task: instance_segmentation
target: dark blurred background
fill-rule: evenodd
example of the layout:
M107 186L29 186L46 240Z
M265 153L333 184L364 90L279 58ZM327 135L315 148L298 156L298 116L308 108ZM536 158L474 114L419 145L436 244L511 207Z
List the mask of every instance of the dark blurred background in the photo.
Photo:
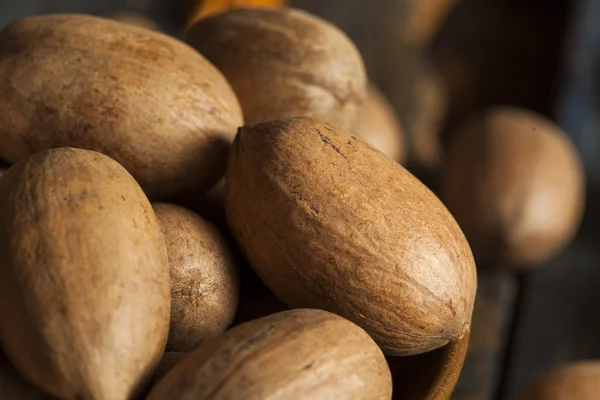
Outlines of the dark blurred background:
M302 8L328 19L348 33L362 52L370 77L394 103L403 123L431 123L444 145L464 119L491 105L505 104L529 108L553 119L570 134L583 157L588 179L588 202L582 229L573 244L549 264L528 272L480 268L479 289L468 358L453 397L460 400L512 399L533 379L550 368L568 361L600 357L600 257L597 203L600 192L600 52L600 0L456 0L448 9L439 28L433 30L431 38L424 39L417 33L406 34L404 15L416 0L292 0L290 5ZM117 12L136 12L151 18L163 31L176 36L182 35L191 1L161 0L0 0L0 27L27 15L64 12L88 13L109 16ZM413 147L422 147L422 153L409 160L409 165L435 192L439 167L437 158L444 148L413 137ZM424 89L411 89L415 82L428 82L433 73L440 89L429 99L420 100Z

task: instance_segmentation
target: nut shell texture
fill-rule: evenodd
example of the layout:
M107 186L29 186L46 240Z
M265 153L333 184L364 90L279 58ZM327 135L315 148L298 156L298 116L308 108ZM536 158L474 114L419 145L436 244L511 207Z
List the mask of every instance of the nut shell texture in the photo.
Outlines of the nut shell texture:
M237 136L230 157L226 185L226 212L232 233L257 273L276 295L293 308L320 308L339 314L363 327L389 355L415 354L434 349L463 336L469 330L476 288L476 272L471 252L464 236L455 221L437 197L400 165L361 141L329 125L308 119L286 119L244 128Z
M167 349L171 351L186 352L192 351L204 341L224 332L232 322L236 312L239 298L239 278L233 255L224 239L217 228L190 210L171 204L160 203L153 206L165 239L170 266L171 282L171 321Z
M345 34L329 23L300 10L286 9L243 8L232 10L198 22L186 32L186 40L219 68L231 84L240 101L246 122L250 124L288 117L308 117L329 122L337 126L351 127L356 118L359 107L366 95L367 80L363 61L356 47Z
M367 334L357 326L342 318L321 310L292 310L242 324L202 346L176 366L152 391L147 400L208 400L243 399L247 400L328 399L368 399L379 400L390 399L392 390L390 372L382 352Z
M0 342L6 354L20 373L37 386L58 398L90 400L126 400L143 390L163 352L168 334L170 303L169 265L162 234L150 203L139 186L123 167L105 155L87 150L59 148L38 153L10 168L0 181Z
M190 192L209 188L223 175L228 147L243 119L239 103L225 78L207 60L185 44L163 34L105 19L81 15L49 15L22 19L0 31L0 113L3 117L0 127L0 157L13 164L38 151L61 146L84 148L106 154L120 163L132 174L151 198L155 200L175 197Z

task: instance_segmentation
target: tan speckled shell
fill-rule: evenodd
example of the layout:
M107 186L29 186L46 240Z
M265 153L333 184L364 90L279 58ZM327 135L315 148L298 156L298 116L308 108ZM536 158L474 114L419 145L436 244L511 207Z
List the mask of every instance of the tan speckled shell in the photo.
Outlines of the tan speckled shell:
M170 328L167 349L171 351L188 352L195 350L201 343L224 332L232 322L236 312L239 298L239 278L233 255L224 239L217 228L190 210L172 204L155 204L154 209L164 236L170 263L172 308Z
M329 125L308 119L287 119L243 128L236 138L231 152L226 181L226 212L232 233L255 270L277 296L293 308L321 308L343 316L363 327L388 354L395 355L415 354L434 349L463 336L469 330L477 282L475 265L467 242L455 221L437 197L400 165L364 143Z
M456 135L450 147L444 181L442 198L465 232L478 262L483 263L499 262L518 267L536 266L558 253L573 237L581 221L585 196L584 173L581 161L571 141L562 130L551 121L532 112L511 107L495 107L469 121L465 127Z
M398 119L392 107L382 93L374 85L369 85L367 98L359 110L358 118L352 129L358 136L373 147L385 154L390 158L398 162L403 163L405 158L404 136Z
M240 101L246 122L250 124L288 117L309 117L329 122L337 126L351 127L356 118L359 107L366 95L366 74L362 59L353 43L337 28L325 21L299 10L285 9L242 8L232 10L198 22L186 32L186 41L197 49L220 69L232 85Z
M12 167L0 180L0 320L8 323L0 324L0 337L4 351L19 371L39 387L59 398L89 400L128 400L148 382L164 350L169 326L170 292L168 259L161 231L149 201L139 186L123 167L105 155L87 150L59 148L38 153Z
M548 372L533 383L517 400L596 400L600 398L600 362L590 360L567 364Z
M63 146L84 148L105 153L126 167L152 199L172 198L182 193L208 188L223 175L228 147L243 120L240 107L231 88L222 75L204 58L188 46L163 34L105 19L81 15L47 15L19 20L0 31L0 113L3 117L0 127L0 157L13 164L40 150Z
M343 400L383 400L391 398L392 389L390 372L382 352L366 333L357 326L342 318L321 310L291 310L240 325L201 347L182 361L151 391L148 400L218 400L233 399L256 400L320 399Z

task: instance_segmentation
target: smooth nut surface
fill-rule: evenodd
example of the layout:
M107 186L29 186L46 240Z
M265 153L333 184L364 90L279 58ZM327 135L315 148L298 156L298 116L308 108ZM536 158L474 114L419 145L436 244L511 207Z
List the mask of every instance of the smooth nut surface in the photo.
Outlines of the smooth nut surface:
M340 30L327 22L300 10L288 9L241 8L225 12L197 22L186 32L186 41L217 66L231 84L240 101L246 122L250 124L288 117L309 117L329 122L337 126L351 127L356 118L359 106L365 98L367 79L362 59L355 46Z
M236 312L239 298L239 277L233 256L225 240L215 226L190 210L172 204L158 203L153 206L164 237L169 259L171 280L171 319L167 349L171 351L188 352L195 350L201 343L224 332L232 322Z
M220 72L202 56L184 43L160 33L101 18L82 15L47 15L21 19L0 31L0 111L3 118L0 128L0 157L13 164L38 151L63 146L83 148L107 154L125 167L136 179L153 200L171 198L193 191L208 189L223 175L228 147L243 120L239 104L230 86Z
M582 217L584 201L584 173L581 161L573 144L566 134L551 121L530 111L509 107L495 107L469 121L451 144L449 151L444 181L442 198L461 226L469 241L478 262L503 262L516 267L534 266L544 262L559 252L574 236Z
M226 181L226 212L231 231L253 268L274 293L292 308L310 307L328 310L349 319L366 330L387 353L399 355L415 354L431 350L462 337L469 329L477 283L475 267L467 241L453 218L436 196L400 165L356 138L327 124L301 118L275 121L243 128L236 138L231 152Z
M254 400L267 399L275 400L294 399L390 399L392 392L390 372L382 352L367 334L357 326L342 318L325 311L303 309L279 313L240 325L200 347L181 362L151 391L148 400L213 400L236 399Z
M169 327L170 292L168 259L161 231L149 201L131 175L118 163L103 154L79 149L59 148L38 153L12 167L0 179L0 320L8 322L0 325L3 350L19 372L38 387L58 398L90 400L126 400L143 390L164 350Z

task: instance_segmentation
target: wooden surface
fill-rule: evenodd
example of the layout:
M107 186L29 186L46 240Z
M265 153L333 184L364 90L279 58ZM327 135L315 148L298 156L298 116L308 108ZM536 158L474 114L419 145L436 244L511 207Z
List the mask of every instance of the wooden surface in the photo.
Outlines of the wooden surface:
M600 221L600 212L595 206L600 200L600 97L598 58L600 35L597 18L600 14L600 2L593 0L573 1L568 40L564 46L561 40L565 14L564 1L463 0L446 23L432 49L433 57L451 85L451 126L477 109L499 102L526 106L555 117L573 135L585 159L590 178L589 198L585 224L576 242L558 258L537 271L519 277L513 273L498 271L480 271L478 294L467 360L452 398L458 400L514 399L518 392L540 373L562 362L600 356L600 273L600 251L597 226ZM292 0L291 3L327 18L346 31L357 44L365 59L371 77L377 81L394 66L390 64L391 46L398 34L395 11L404 0ZM16 18L42 13L83 12L106 16L111 11L130 10L142 12L156 21L162 29L176 36L181 34L184 18L179 0L19 0L0 2L0 28ZM528 17L515 23L508 4L518 5ZM566 65L561 64L563 48L568 48ZM518 33L536 25L530 36ZM496 51L491 57L482 57L491 47ZM471 80L464 80L463 66Z
M473 317L471 338L466 362L452 398L458 400L484 400L496 398L506 358L508 342L518 287L518 281L514 274L498 270L485 270L478 273L478 290Z
M600 249L595 238L580 236L576 242L563 254L543 269L525 278L522 290L520 311L515 324L514 339L507 369L506 384L501 394L501 399L512 399L534 379L546 370L565 362L591 358L600 358L600 325L598 317L600 313L600 270L599 265Z
M392 400L445 400L451 395L461 372L465 359L470 340L469 334L460 340L433 351L414 356L404 357L386 357L392 374L393 384L393 395Z

